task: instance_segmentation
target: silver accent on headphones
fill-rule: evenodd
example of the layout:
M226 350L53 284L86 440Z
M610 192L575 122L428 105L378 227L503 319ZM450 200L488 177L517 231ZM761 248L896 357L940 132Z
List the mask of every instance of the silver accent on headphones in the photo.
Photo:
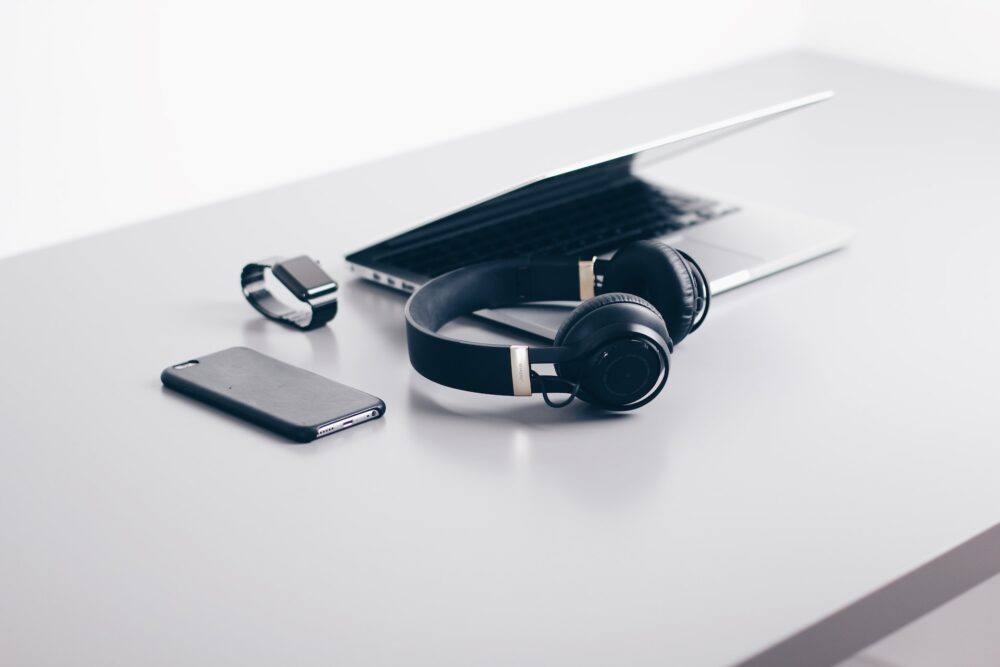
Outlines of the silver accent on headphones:
M528 351L528 347L523 345L511 345L510 349L511 375L513 391L513 395L518 396L532 396L530 372L530 365Z
M597 258L594 257L589 260L580 260L578 264L579 268L579 284L580 300L585 301L595 296L595 285L596 281L594 267L595 262Z

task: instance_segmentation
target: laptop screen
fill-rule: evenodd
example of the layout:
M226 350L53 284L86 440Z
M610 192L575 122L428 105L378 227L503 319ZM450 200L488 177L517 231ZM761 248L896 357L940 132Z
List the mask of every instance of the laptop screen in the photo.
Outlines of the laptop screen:
M642 180L637 173L644 166L659 162L808 105L828 99L833 93L823 92L706 125L599 158L560 169L484 199L346 257L349 262L390 273L418 283L459 266L504 257L546 254L594 256L634 238L646 238L676 227L699 222L699 212L708 208L697 203L692 206L688 197Z

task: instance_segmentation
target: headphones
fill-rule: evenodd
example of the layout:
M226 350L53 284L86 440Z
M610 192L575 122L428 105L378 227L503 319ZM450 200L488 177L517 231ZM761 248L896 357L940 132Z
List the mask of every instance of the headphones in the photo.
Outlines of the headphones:
M430 280L411 296L404 308L410 363L422 376L445 386L479 393L524 396L539 392L550 407L563 407L577 398L606 410L624 411L639 408L657 396L667 382L673 346L702 325L710 305L710 292L704 272L689 255L658 241L637 241L620 248L610 260L595 259L580 261L563 258L534 258L491 261L460 268ZM474 343L442 336L436 332L452 319L483 309L503 308L529 302L582 300L561 325L551 346L536 347ZM531 364L554 364L556 375L543 376L531 369ZM567 393L569 398L556 403L548 393Z

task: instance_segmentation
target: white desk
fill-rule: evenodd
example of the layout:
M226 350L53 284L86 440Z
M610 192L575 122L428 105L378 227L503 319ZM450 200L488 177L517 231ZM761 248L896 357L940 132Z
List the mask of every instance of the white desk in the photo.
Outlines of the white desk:
M997 408L1000 130L1000 96L815 56L791 54L0 262L0 421L0 660L6 664L214 665L727 665L748 661L763 664L830 664L1000 569L1000 421ZM740 86L757 96L791 85L838 90L836 100L683 156L663 167L685 184L804 211L853 225L859 234L849 249L719 298L704 329L680 347L666 393L645 411L616 418L578 409L551 411L539 400L474 396L433 386L409 370L399 296L348 278L336 259L370 240L468 199L511 175L530 175L546 162L597 151L655 129L656 116L682 105L689 114L719 86ZM309 445L294 445L161 389L157 374L170 363L239 343L376 393L388 402L387 418ZM242 301L236 278L244 261L301 251L320 257L343 283L341 312L331 327L304 335L264 321Z

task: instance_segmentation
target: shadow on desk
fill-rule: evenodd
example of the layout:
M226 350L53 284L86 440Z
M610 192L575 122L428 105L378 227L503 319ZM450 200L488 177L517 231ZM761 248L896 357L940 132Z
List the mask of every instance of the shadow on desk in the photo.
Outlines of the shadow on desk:
M531 428L564 424L568 422L609 421L629 418L626 413L605 411L598 409L580 400L565 408L551 408L544 403L539 396L533 396L538 401L523 400L524 404L501 410L483 410L472 408L453 408L442 404L411 383L409 390L410 408L426 414L451 419L470 420L482 426L501 425L508 427L515 425Z
M605 513L637 502L659 483L666 469L665 460L670 447L665 438L621 438L622 422L642 416L602 411L587 405L574 405L561 409L549 408L538 398L522 399L524 406L500 405L491 401L489 407L462 407L445 404L411 382L408 408L416 428L411 428L408 437L428 453L465 469L466 474L479 474L504 483L505 477L521 486L527 480L529 492L546 494L555 488L575 501Z
M335 331L329 325L308 331L295 331L279 323L270 321L262 317L249 317L244 323L242 329L243 344L253 349L266 352L275 348L275 342L280 341L282 346L288 346L291 342L310 353L295 356L311 362L320 368L336 368L339 360L339 350ZM273 336L275 340L268 341Z

